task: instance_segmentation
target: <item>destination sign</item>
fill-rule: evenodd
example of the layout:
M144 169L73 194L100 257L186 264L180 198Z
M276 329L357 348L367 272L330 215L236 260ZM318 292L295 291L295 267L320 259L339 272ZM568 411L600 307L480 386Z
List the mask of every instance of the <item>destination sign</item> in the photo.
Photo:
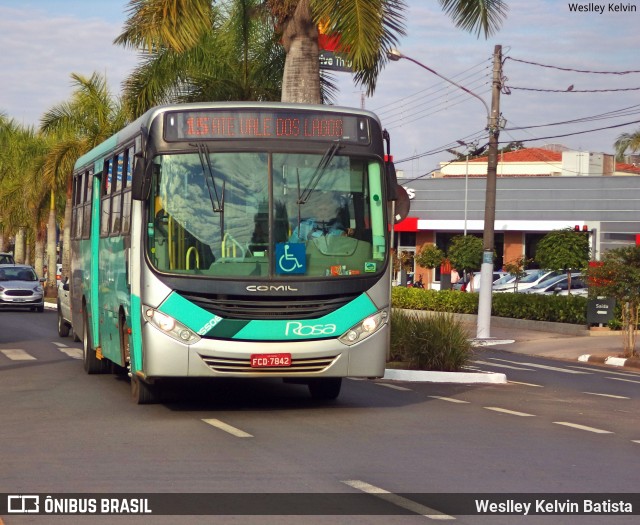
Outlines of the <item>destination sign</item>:
M289 110L281 111L270 109L263 110L251 108L247 110L203 110L172 112L167 113L165 117L164 136L167 141L241 139L322 140L366 144L370 143L369 120L365 117L335 113L323 113L307 111L293 112Z

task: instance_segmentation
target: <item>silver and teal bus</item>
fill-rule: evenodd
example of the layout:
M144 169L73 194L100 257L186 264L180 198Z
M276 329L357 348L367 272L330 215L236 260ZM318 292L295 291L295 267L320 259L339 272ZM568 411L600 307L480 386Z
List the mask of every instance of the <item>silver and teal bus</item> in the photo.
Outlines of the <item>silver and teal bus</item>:
M164 381L172 378L273 377L308 385L312 397L331 400L339 395L342 377L383 377L389 342L390 296L389 244L391 220L388 210L398 191L392 162L388 162L388 137L374 113L338 107L267 103L198 103L156 107L80 158L74 168L70 287L73 332L83 341L84 367L89 374L127 369L135 402L148 403L157 400Z

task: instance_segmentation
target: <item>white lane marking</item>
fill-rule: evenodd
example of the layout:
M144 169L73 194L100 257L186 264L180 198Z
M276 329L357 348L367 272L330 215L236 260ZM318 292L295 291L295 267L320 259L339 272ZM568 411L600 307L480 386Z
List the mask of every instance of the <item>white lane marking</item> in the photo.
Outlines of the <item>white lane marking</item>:
M51 343L60 348L67 348L68 346L68 345L58 342L53 342Z
M568 370L565 368L561 368L538 364L527 362L520 362L507 360L503 359L493 358L488 359L504 362L510 363L518 365L528 366L536 368L573 374L589 374L590 372L572 370Z
M224 431L237 437L245 438L254 437L254 436L241 430L237 428L227 424L217 419L202 419L202 421L212 426Z
M638 377L638 374L619 372L614 371L606 368L594 368L582 366L567 365L571 368L574 368L580 370L585 370L593 372L603 373L604 374L615 375L627 377Z
M6 349L1 351L7 358L12 360L19 361L32 360L36 360L36 358L29 354L25 350L19 349Z
M608 377L604 379L607 379L620 381L633 383L640 384L640 381L636 381L627 379L611 377Z
M506 368L510 369L526 371L536 371L528 368L519 367L503 364L494 363L486 361L476 360L473 361L473 363L491 366L494 367Z
M585 394L599 396L612 398L617 399L631 399L628 397L615 395L599 393L587 392L582 392Z
M505 409L498 407L482 407L486 409L494 411L511 415L514 415L522 417L535 417L535 415L527 413L508 410L509 409Z
M78 348L59 348L60 351L65 354L74 359L83 359L83 350Z
M455 520L455 517L445 514L404 497L398 495L390 492L383 489L359 480L344 480L343 483L355 489L375 496L397 506L416 513L433 520Z
M552 422L555 424L566 426L595 433L606 434L610 434L614 432L609 431L586 426L572 423L568 422Z
M633 443L637 443L640 444L640 440L632 440Z
M457 403L466 404L470 403L469 401L461 400L453 398L438 396L428 396L431 398L449 402L453 403Z
M542 385L535 384L523 382L513 381L508 381L508 383L519 384L521 385L535 387L544 388L544 386Z
M411 391L411 389L404 387L403 387L396 385L385 383L376 383L377 385L392 389L398 390L401 391Z

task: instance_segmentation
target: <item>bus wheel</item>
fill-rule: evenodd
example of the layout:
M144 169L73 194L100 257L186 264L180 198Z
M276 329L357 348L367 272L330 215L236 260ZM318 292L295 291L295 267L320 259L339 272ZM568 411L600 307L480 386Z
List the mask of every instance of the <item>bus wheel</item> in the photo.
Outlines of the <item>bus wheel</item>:
M85 371L89 374L97 374L106 373L108 370L108 362L105 360L99 360L96 356L95 350L91 346L89 336L87 315L84 311L83 320L83 336L82 340L83 346L83 362Z
M342 382L342 378L314 378L309 381L308 385L311 396L313 399L322 400L332 400L337 398L340 393Z
M158 386L149 383L134 374L131 377L131 393L133 401L137 404L152 404L157 402L159 398Z
M61 313L59 301L58 303L58 315L57 313L58 321L58 335L61 337L67 337L69 334L70 329L69 327L64 320Z

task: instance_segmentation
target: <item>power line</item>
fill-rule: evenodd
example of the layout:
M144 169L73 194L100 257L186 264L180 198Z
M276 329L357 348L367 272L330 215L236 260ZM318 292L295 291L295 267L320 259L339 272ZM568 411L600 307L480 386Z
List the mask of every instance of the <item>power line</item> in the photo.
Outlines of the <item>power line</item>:
M640 120L637 120L629 122L603 127L575 132L550 136L531 138L533 139L523 139L519 141L524 142L529 142L535 140L544 140L584 134L599 131L618 128L619 127L628 126L628 125L640 123ZM504 141L500 143L508 143Z
M616 71L607 71L585 70L561 67L552 65L547 65L531 61L524 60L511 57L506 57L505 60L510 60L531 65L559 70L564 71L580 73L595 74L619 75L623 75L640 73L640 70Z
M531 129L560 125L564 125L588 122L607 119L610 118L618 118L618 117L634 115L640 113L640 104L636 105L630 106L608 112L566 121L555 122L547 124L534 125L530 126L504 128L508 131L513 131ZM635 111L628 111L637 108L639 109Z
M512 90L521 90L539 92L545 92L568 93L591 93L612 92L635 91L640 90L640 87L629 88L609 89L580 90L577 90L570 86L570 89L564 89L562 90L556 89L533 88L510 86L505 86L505 87Z

